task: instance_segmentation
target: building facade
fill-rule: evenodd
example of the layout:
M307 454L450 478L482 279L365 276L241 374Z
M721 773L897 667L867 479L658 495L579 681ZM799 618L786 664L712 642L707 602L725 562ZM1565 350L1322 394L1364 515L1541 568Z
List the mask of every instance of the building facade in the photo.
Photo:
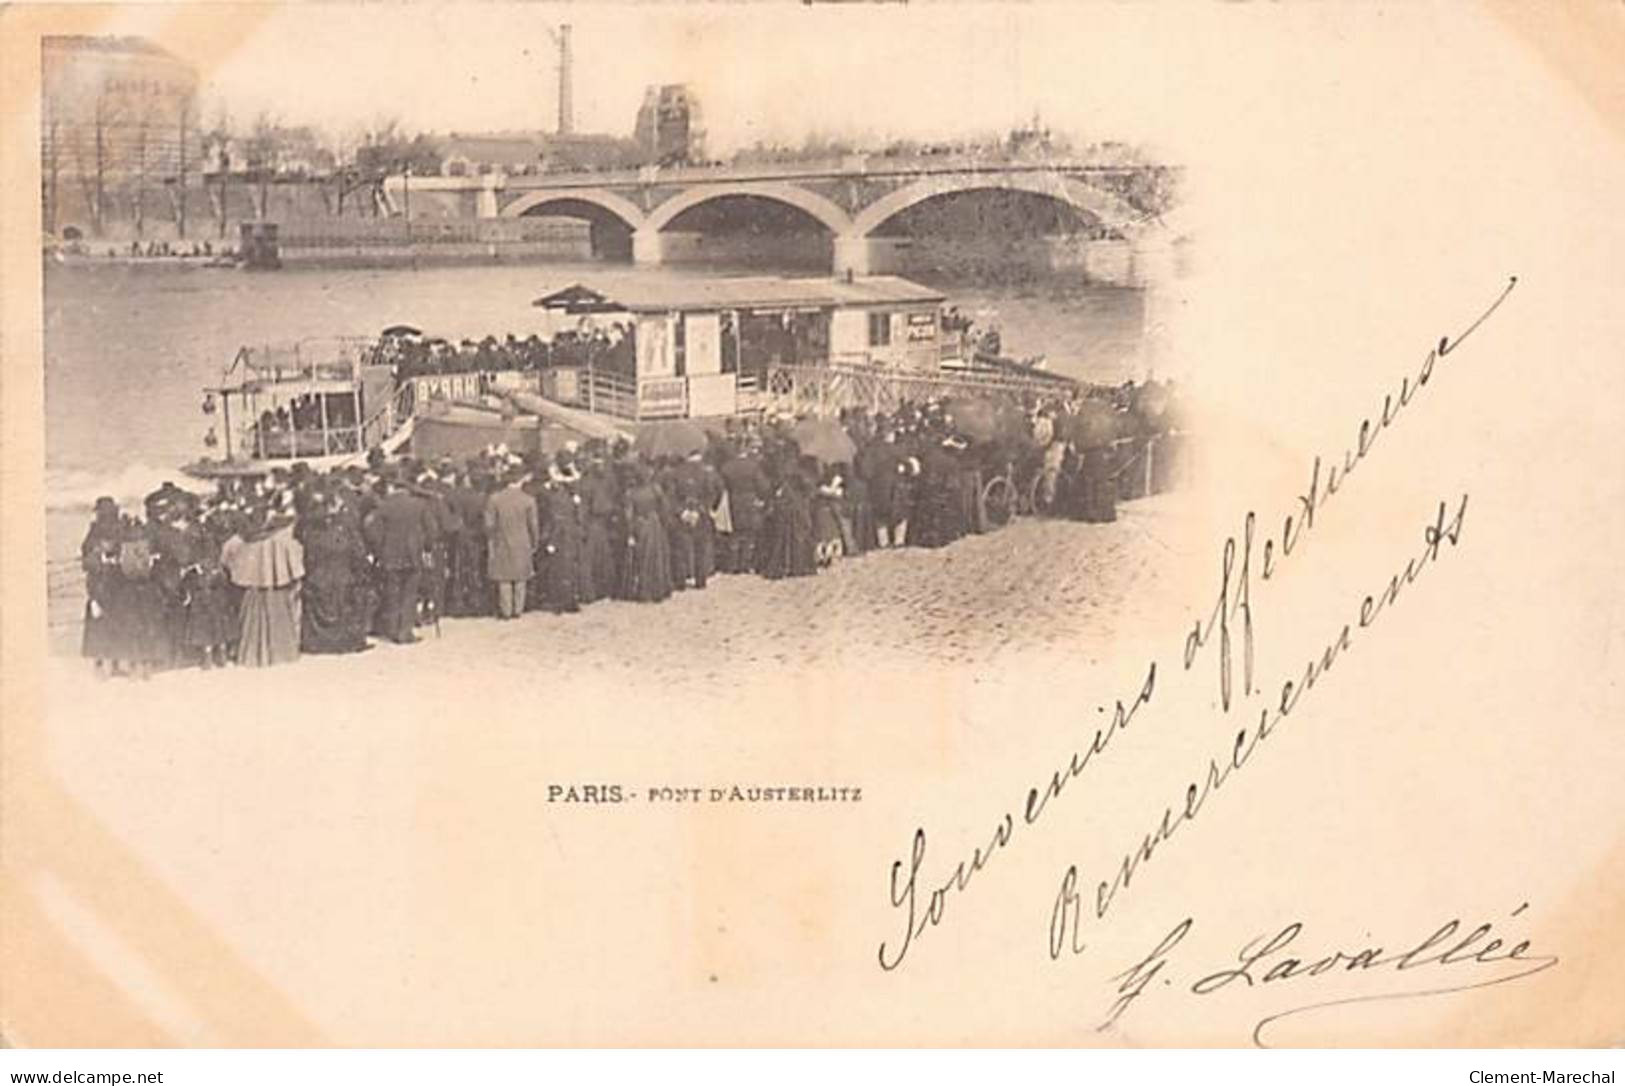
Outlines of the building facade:
M635 123L634 140L644 161L649 164L665 166L699 162L704 159L703 132L697 98L688 86L681 84L648 86Z
M174 204L184 201L185 183L197 172L201 158L198 134L196 69L158 45L135 37L51 36L42 40L42 107L41 140L42 205L45 229L52 234L103 236L115 227L131 228L138 236L159 221L179 226L185 213Z

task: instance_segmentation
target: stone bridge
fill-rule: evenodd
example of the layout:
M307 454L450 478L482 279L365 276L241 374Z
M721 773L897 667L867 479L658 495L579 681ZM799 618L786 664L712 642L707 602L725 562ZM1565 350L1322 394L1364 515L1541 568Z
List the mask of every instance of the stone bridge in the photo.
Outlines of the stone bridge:
M650 266L664 262L670 224L686 211L713 201L734 197L755 197L798 209L830 231L835 274L866 274L875 269L881 245L874 232L896 215L924 201L953 193L994 190L1030 193L1065 204L1110 233L1131 242L1166 232L1161 219L1136 208L1118 194L1125 180L1152 167L1052 161L989 161L985 158L873 159L850 155L838 161L773 167L703 167L586 173L410 179L411 189L467 194L464 213L486 218L554 214L618 222L631 232L633 262Z

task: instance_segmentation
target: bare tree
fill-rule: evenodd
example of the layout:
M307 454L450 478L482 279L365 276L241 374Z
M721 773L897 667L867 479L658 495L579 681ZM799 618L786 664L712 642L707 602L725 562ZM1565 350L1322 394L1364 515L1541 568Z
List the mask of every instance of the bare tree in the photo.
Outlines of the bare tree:
M109 114L108 101L105 91L98 95L94 116L95 176L95 193L94 214L96 234L101 237L105 230L106 174L108 154L108 132Z
M184 239L187 231L187 192L189 153L189 138L195 107L192 95L182 95L177 106L177 153L175 182L171 190L173 194L173 208L178 237Z
M364 131L355 153L355 168L358 184L365 186L368 192L368 204L374 217L383 213L386 207L386 198L383 182L388 172L387 160L399 140L400 122L398 118L379 114Z
M384 184L386 177L407 173L419 176L439 174L442 160L440 151L433 139L422 133L407 137L397 118L378 118L365 134L355 153L355 166L358 177L370 187L375 214L391 210Z
M353 187L353 161L356 148L360 141L359 130L353 127L343 130L321 132L321 147L330 160L317 179L317 187L327 214L337 217L343 217L346 198Z
M256 118L245 146L245 165L250 175L256 180L258 196L255 216L262 220L268 217L269 211L268 207L270 184L277 171L282 146L281 133L275 119L269 113L261 112Z
M232 165L230 151L232 140L232 124L228 113L222 104L216 104L210 125L202 135L205 158L202 171L205 175L205 184L212 165L216 183L210 193L217 220L217 238L225 239L229 207L229 184Z
M152 145L151 133L153 99L149 96L142 96L135 108L137 114L133 132L134 152L133 190L131 194L133 217L137 239L144 237L146 216L146 201Z
M108 130L115 112L104 89L98 93L90 117L65 123L73 164L73 170L85 207L89 210L93 236L100 238L105 234L107 173L110 151Z

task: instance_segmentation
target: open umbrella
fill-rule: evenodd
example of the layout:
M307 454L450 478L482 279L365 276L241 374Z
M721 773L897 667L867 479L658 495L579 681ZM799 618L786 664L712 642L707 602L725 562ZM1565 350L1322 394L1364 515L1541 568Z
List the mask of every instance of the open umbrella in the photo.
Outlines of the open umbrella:
M423 334L421 330L404 324L390 326L382 331L381 336L385 338L396 338L417 337Z
M816 419L810 418L801 420L793 425L789 434L804 455L811 456L825 463L851 463L856 455L856 446L839 422L832 419Z
M697 452L702 452L707 448L708 442L705 431L695 423L683 419L645 424L638 429L635 445L639 451L653 457L669 456L685 457Z
M998 433L1000 428L997 408L991 401L959 398L944 402L944 411L951 429L961 436L978 441L991 441Z

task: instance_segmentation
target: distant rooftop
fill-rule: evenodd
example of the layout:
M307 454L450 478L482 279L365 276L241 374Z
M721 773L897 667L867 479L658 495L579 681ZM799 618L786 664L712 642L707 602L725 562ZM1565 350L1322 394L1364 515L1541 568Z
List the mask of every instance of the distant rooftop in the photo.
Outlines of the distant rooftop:
M631 280L610 284L599 282L579 282L536 299L534 305L572 313L611 312L646 313L715 309L784 308L813 308L943 302L945 294L897 276L868 276L850 280L829 278L795 278L763 276L676 280Z
M545 144L564 144L577 143L586 144L619 142L625 138L609 134L577 132L563 134L546 130L496 130L487 132L469 132L449 131L443 138L448 140L466 140L508 142L520 142L527 141ZM430 138L442 138L432 134Z
M586 133L561 134L537 131L500 131L485 133L452 132L445 135L431 135L429 139L446 159L463 158L473 163L508 168L537 167L544 164L583 168L611 168L629 165L638 150L631 140L604 134Z

